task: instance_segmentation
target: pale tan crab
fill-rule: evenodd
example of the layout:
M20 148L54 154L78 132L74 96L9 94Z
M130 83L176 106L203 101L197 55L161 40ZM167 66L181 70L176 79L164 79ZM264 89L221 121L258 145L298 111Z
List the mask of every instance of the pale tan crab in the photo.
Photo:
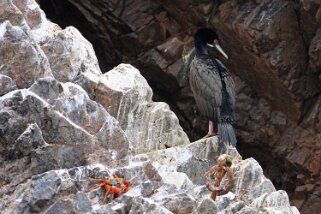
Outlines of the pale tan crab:
M232 157L226 154L223 154L218 157L217 161L217 165L215 165L208 170L205 174L206 182L206 186L208 190L212 192L211 197L214 201L215 200L217 196L226 194L227 193L232 189L234 182L234 173L232 167L231 169L232 161ZM225 174L227 174L227 179L228 181L225 186L221 186L221 182ZM214 175L214 181L213 183L212 175Z

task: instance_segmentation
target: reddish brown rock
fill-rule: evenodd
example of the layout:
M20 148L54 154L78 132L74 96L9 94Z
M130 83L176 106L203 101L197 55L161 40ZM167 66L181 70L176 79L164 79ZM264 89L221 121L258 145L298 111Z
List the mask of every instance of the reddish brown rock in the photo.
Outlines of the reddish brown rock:
M7 75L14 81L18 88L26 88L30 86L33 82L39 78L44 77L51 77L52 75L50 67L47 59L41 48L39 46L33 39L29 28L25 26L25 22L22 22L21 26L13 24L8 20L1 23L0 28L0 38L1 42L0 57L0 63L1 65L0 70L1 74Z

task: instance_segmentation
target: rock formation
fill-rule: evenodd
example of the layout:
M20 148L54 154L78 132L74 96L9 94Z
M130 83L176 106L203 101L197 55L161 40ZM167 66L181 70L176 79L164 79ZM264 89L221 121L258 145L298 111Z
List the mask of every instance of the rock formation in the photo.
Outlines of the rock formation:
M277 191L270 180L263 175L263 171L258 162L252 158L242 160L236 149L217 142L217 138L190 143L178 122L178 119L166 104L152 101L152 90L136 68L128 64L121 64L105 74L101 73L92 45L73 27L63 29L46 19L44 13L34 0L5 0L0 2L0 81L0 210L4 213L210 213L299 213L296 207L290 206L287 193L281 190ZM233 168L236 180L234 188L226 195L218 197L216 202L209 200L209 193L204 184L204 173L214 164L217 157L224 152L234 156ZM104 192L102 188L89 192L88 188L93 185L85 176L100 178L111 177L113 173L124 177L133 183L129 191L108 204L103 204L102 200ZM281 115L276 115L273 121L283 121Z
M247 157L253 156L260 162L269 178L279 187L287 190L293 203L305 213L312 213L320 209L320 164L321 160L320 111L321 95L320 78L320 35L321 9L319 0L299 0L241 1L237 0L223 1L198 0L188 1L159 0L101 1L96 3L86 0L77 1L73 0L64 1L58 0L53 4L40 0L40 4L45 10L49 17L63 25L75 25L93 43L102 68L107 70L123 61L130 63L137 67L154 90L154 100L166 101L178 117L182 126L191 139L196 139L206 133L206 122L200 118L188 84L187 76L189 60L193 57L192 48L192 35L198 27L208 25L217 29L221 37L221 43L230 59L224 63L235 76L238 88L237 105L237 114L238 144L240 152Z

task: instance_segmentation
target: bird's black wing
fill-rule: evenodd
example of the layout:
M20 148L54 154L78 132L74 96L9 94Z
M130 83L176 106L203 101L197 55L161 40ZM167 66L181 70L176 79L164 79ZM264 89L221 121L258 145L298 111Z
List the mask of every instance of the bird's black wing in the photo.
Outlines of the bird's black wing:
M221 79L225 82L226 88L226 90L228 94L229 98L229 103L231 106L231 108L233 116L234 118L235 101L236 97L234 81L232 78L232 77L225 66L224 65L220 60L216 59L217 62L220 67L223 71L225 71L223 75L222 76L223 78Z
M219 117L220 112L220 108L222 100L222 93L221 95L222 84L218 69L217 63L210 58L201 58L195 57L192 62L190 68L190 82L191 88L194 94L195 99L200 112L208 119L217 122Z
M218 126L218 132L220 140L220 141L225 142L235 147L237 142L234 130L232 126L234 122L234 118L235 98L235 93L234 82L231 76L223 64L218 60L216 60L218 67L219 65L221 79L222 81L222 104L220 110L220 116Z

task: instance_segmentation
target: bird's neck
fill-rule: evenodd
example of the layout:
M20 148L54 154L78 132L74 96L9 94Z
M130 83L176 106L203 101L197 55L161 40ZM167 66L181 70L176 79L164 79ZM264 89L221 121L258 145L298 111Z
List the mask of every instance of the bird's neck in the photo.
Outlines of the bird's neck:
M196 55L208 55L208 46L206 44L197 42L195 44Z

